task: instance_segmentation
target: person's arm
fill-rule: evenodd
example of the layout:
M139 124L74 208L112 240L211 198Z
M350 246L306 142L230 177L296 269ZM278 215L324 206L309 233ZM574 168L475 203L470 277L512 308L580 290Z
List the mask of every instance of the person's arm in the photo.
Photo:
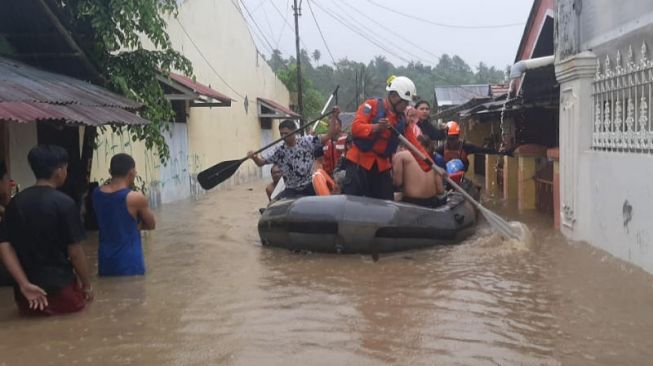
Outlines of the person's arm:
M444 177L436 171L433 172L436 176L435 184L436 188L436 194L440 195L440 194L444 193L445 189L444 190L444 185L443 180L444 182Z
M418 125L422 132L427 135L430 139L435 140L444 140L446 137L446 133L444 130L437 128L427 120L418 121Z
M502 155L506 155L504 154L499 152L494 149L490 148L486 148L480 147L470 143L465 142L463 145L463 150L467 152L469 154L481 154Z
M130 212L134 212L139 223L139 230L154 230L156 226L155 215L149 207L147 199L141 192L132 191L128 194L127 199L127 204L130 209Z
M87 261L86 256L81 243L76 243L68 245L68 255L72 264L74 270L81 284L83 290L85 294L86 301L93 301L94 296L90 280L89 270Z
M401 189L403 185L403 167L405 159L405 155L402 153L398 153L393 156L393 164L392 171L393 185L396 187Z
M428 164L422 160L419 156L411 152L422 169L424 171L428 171L432 168L430 167L432 160L428 153L417 139L412 128L406 128L404 134L407 140L420 151L423 155L425 157L429 160Z
M359 107L357 111L351 127L351 133L354 138L361 138L372 139L374 134L384 129L388 128L390 124L387 118L382 118L375 124L371 123L376 112L376 108L374 107L377 102L376 100L368 100Z
M273 183L271 183L266 186L266 193L268 197L269 200L271 200L271 196L274 190L275 186L275 184Z
M328 124L328 129L326 134L322 134L318 136L320 140L320 144L323 145L329 141L329 140L333 140L337 139L341 132L340 122L338 124L338 120L340 112L340 108L335 106L332 113L329 117Z
M61 211L60 213L62 221L61 233L67 244L64 249L66 250L74 270L85 294L86 301L92 301L94 297L92 289L86 256L81 243L86 237L80 214L77 206L73 200L66 196L66 198L61 200Z
M253 154L255 153L253 151L249 151L247 154L248 158L252 159L257 166L261 167L267 164L266 160L262 158L257 154Z
M14 249L9 242L2 242L0 245L0 256L5 267L14 279L19 287L22 294L28 301L30 309L44 310L48 305L47 294L42 288L31 283L28 279L19 261Z

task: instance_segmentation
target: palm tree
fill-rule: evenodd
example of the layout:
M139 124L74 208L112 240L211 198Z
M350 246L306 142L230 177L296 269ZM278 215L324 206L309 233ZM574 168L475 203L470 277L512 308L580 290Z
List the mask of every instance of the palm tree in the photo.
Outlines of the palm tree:
M319 65L319 61L321 57L321 52L317 49L316 48L312 54L312 57L313 59L316 63L316 65Z

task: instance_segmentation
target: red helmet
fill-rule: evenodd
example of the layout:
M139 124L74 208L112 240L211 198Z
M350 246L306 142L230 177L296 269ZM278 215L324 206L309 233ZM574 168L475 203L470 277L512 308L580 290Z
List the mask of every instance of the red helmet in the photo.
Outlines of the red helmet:
M458 123L454 121L449 121L451 122L447 122L447 135L450 136L456 136L460 135L460 127Z

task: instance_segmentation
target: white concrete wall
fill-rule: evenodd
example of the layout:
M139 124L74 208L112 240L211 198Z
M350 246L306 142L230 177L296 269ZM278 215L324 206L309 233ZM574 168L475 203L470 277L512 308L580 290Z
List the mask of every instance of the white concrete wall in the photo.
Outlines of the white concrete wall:
M191 108L188 124L189 146L189 153L191 157L191 173L195 173L222 160L243 158L248 150L257 150L265 138L262 134L257 113L257 97L272 99L286 106L289 104L289 94L286 88L259 53L256 48L243 15L232 0L190 0L181 3L177 19L170 19L168 29L172 44L192 61L197 81L208 85L234 99L231 106L226 108ZM260 170L251 162L245 162L230 182L226 182L222 186L245 181L261 175ZM276 123L272 130L274 135L278 136ZM245 96L248 102L247 110L245 106ZM204 60L202 55L210 61Z
M191 176L190 188L191 196L203 193L194 178L197 173L221 161L243 158L248 150L255 150L262 146L261 142L270 137L262 135L257 113L257 97L272 99L284 105L289 105L289 92L256 49L245 19L232 0L188 0L180 1L178 18L168 18L168 31L173 48L185 55L192 62L196 80L234 99L231 106L214 108L202 107L190 108L187 126L188 140L188 170ZM97 152L92 175L94 179L106 177L109 160L112 154L124 150L134 152L138 170L142 173L152 193L152 200L166 202L183 197L177 192L171 192L161 184L166 174L153 151L146 151L140 142L132 143L110 133L100 136L101 143ZM247 181L261 176L261 169L249 161L244 163L233 177L219 186L219 188ZM276 122L271 130L274 137L279 137ZM153 48L146 41L146 47ZM248 102L245 109L245 96Z
M653 273L653 184L653 152L620 145L616 146L603 142L600 133L607 122L611 125L610 130L618 135L625 130L625 120L638 121L643 112L650 116L650 78L637 77L648 85L622 88L635 72L628 62L640 65L644 59L651 59L653 28L653 1L628 0L620 2L609 0L583 1L579 21L580 53L564 59L556 58L556 76L560 85L560 209L561 231L569 238L586 242ZM615 110L616 102L630 99L638 104L633 113L626 108L619 112ZM558 20L564 19L557 29L574 30L575 16L558 16ZM608 70L611 75L621 75L619 83L602 83ZM602 91L594 96L593 82L598 82ZM638 91L642 92L648 107L643 109ZM605 111L606 104L612 108L607 119ZM606 57L610 58L609 71L606 63ZM563 33L558 41L565 42ZM616 129L617 119L622 126ZM597 57L601 67L597 71ZM644 42L649 50L641 48ZM617 51L621 53L618 62Z
M578 238L587 241L593 245L599 247L620 258L635 264L653 273L653 183L653 156L612 153L613 152L586 152L583 161L587 163L586 175L580 180L588 182L588 187L578 187L590 192L586 200L578 203L588 208L585 212L590 215L586 226L578 234ZM632 207L628 215L628 206Z

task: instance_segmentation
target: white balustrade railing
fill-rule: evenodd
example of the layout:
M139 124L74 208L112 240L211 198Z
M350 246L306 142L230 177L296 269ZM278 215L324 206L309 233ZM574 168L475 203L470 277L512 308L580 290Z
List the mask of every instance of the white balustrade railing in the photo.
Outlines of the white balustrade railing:
M646 43L641 45L641 55L637 63L631 46L629 46L624 66L619 50L614 58L615 66L611 65L610 55L606 55L602 69L601 61L597 59L597 69L593 85L594 109L592 148L596 150L635 153L653 153L653 129L651 125L651 110L650 106L653 90L653 61L649 59Z

